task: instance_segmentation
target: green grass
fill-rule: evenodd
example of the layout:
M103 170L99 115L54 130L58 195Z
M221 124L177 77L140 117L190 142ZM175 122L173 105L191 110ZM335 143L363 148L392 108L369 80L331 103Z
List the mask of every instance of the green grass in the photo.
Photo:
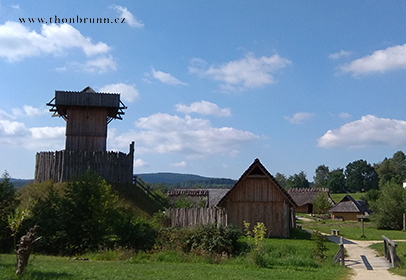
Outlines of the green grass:
M406 240L406 232L398 230L379 230L374 227L373 223L369 222L364 222L364 237L362 237L362 233L361 222L355 221L337 221L327 220L322 222L317 221L311 222L299 221L298 224L302 225L303 228L309 228L307 229L317 230L324 233L331 234L331 229L336 229L340 230L340 234L345 238L356 240L382 240L382 235L395 240Z
M396 242L397 246L396 251L397 251L397 255L401 260L402 264L398 268L394 268L390 269L390 271L396 274L406 277L406 242ZM381 243L377 243L370 246L370 248L371 248L377 251L380 256L384 256L384 251L383 242Z
M231 258L220 256L216 258L171 252L145 253L126 255L127 259L122 261L123 252L111 252L87 255L90 261L82 261L61 257L35 255L31 257L25 274L21 277L15 276L15 255L0 255L0 279L36 280L59 279L63 280L78 279L106 280L115 279L146 279L150 280L157 279L191 279L195 280L220 279L234 279L238 280L261 279L299 279L303 280L312 279L345 279L350 269L332 263L332 258L338 249L337 245L329 242L325 243L328 249L326 260L320 261L313 258L314 241L306 240L309 236L305 233L295 232L294 236L299 239L265 239L261 255L266 264L266 268L261 268L254 263L250 253ZM118 261L103 261L99 259L121 259Z

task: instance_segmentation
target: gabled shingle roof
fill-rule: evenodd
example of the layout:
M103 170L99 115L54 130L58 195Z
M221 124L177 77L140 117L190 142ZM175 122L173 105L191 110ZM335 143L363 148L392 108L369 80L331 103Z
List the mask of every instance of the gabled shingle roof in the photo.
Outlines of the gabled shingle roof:
M339 203L331 209L330 208L330 212L343 212L352 213L365 212L369 212L369 211L365 202L366 201L358 200L354 200L350 195L346 195L345 197L341 199Z
M293 207L297 207L297 204L295 202L285 189L282 188L276 180L267 170L262 164L259 160L257 157L247 170L243 173L239 179L229 191L226 195L224 195L217 205L221 207L225 202L227 198L233 191L236 187L236 186L240 185L243 180L250 175L264 175L269 178L268 179L273 181L276 185L278 189L282 192L286 199L291 203Z

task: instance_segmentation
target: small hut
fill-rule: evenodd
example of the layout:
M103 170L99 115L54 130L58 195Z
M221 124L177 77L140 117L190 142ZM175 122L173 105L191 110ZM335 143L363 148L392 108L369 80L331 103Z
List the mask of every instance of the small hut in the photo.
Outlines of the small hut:
M369 215L369 211L366 202L361 200L355 200L349 195L347 195L341 199L339 203L338 203L332 208L330 210L333 220L352 221L357 221L360 217L364 217Z
M334 205L334 203L330 196L329 191L328 189L324 188L292 188L288 190L289 195L290 195L298 206L295 210L296 213L305 213L312 214L314 213L316 209L314 209L313 204L320 192L324 193L326 195L327 199L331 204L332 205Z
M219 202L218 206L224 208L227 215L229 224L234 224L243 230L244 228L244 221L254 225L259 221L265 224L269 236L280 237L288 237L290 229L295 227L295 208L297 205L289 194L284 190L270 173L265 168L257 158L243 174L233 187Z

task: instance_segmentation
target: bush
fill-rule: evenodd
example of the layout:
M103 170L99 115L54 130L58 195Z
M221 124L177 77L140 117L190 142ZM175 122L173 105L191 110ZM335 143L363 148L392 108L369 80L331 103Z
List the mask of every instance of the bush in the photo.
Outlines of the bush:
M238 253L240 247L238 240L242 233L235 225L221 226L217 226L214 224L208 224L206 225L199 225L189 229L185 228L162 228L158 234L156 246L162 250L169 250L187 253L191 252L196 254L203 255L207 254L212 256L215 255L234 255Z
M119 207L119 201L118 197L104 180L96 174L88 170L80 180L74 180L68 183L64 197L51 187L46 197L38 200L32 210L33 215L30 224L39 224L38 235L43 237L36 245L36 250L43 253L51 254L72 255L98 251L101 248L105 250L120 247L147 250L152 248L155 240L155 231L145 220L136 220L131 211Z
M10 181L10 175L5 171L0 182L0 252L4 253L8 253L12 250L13 246L13 239L11 236L11 231L8 224L8 218L11 213L16 209L17 203L14 186Z

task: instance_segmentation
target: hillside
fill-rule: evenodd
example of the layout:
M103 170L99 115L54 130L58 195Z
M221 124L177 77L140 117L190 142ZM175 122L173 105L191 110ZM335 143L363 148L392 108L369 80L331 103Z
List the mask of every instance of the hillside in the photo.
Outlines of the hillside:
M161 172L163 173L150 173L136 174L141 180L148 183L153 184L161 183L168 186L185 188L192 187L195 185L199 185L202 187L231 187L235 184L236 180L229 179L225 178L217 178L205 177L197 175L190 174L168 173Z

